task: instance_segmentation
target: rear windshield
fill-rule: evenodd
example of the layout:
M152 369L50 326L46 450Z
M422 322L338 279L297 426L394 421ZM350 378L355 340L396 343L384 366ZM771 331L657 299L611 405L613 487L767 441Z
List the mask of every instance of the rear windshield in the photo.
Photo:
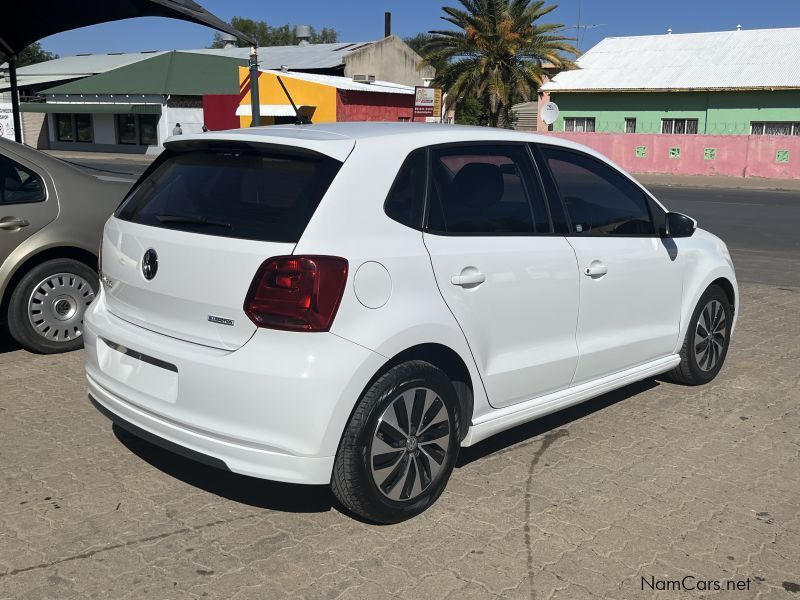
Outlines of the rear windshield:
M318 155L314 156L266 153L247 148L193 151L166 154L143 179L116 212L117 218L140 224L197 233L244 239L279 242L297 242L341 165L337 160Z

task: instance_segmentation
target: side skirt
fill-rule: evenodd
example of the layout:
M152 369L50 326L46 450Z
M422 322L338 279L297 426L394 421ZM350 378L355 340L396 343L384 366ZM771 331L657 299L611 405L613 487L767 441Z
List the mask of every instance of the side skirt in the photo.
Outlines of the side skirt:
M675 354L593 381L490 412L474 420L461 446L470 446L501 432L595 397L640 380L669 371L680 362L680 356Z

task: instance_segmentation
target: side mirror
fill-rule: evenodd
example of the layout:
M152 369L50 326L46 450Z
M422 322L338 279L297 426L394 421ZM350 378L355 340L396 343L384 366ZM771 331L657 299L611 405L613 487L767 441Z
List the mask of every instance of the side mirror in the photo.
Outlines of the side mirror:
M674 238L691 237L695 231L697 224L695 220L683 214L675 212L669 212L666 216L666 237Z

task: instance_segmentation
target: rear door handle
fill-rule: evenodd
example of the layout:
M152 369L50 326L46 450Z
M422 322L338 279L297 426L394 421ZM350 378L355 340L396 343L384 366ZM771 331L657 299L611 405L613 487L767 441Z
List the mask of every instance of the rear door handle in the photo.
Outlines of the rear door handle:
M480 284L486 281L486 276L482 273L478 271L469 272L451 276L451 284L458 286L471 286Z
M9 230L13 231L30 225L29 221L15 217L5 217L0 220L0 230Z
M594 260L591 264L584 269L584 275L591 277L601 277L607 274L608 268L600 261Z

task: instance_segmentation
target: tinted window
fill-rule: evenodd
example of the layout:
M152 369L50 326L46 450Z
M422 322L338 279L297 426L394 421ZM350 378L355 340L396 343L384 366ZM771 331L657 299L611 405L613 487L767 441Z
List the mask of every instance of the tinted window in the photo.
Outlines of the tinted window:
M545 147L542 151L564 202L575 234L644 235L654 234L654 228L645 194L627 178L610 167L584 154Z
M227 149L214 151L195 151L175 154L167 153L165 159L137 187L116 213L118 218L146 225L235 238L282 242L297 242L342 163L326 157L264 154L250 149Z
M0 204L4 205L37 202L45 200L45 187L40 177L28 169L6 157L0 155Z
M426 155L424 150L416 150L404 162L396 178L385 203L385 212L390 218L410 227L418 229L421 225L425 188L426 164Z
M430 203L428 213L428 229L435 232L465 234L520 234L550 231L549 219L538 184L532 173L529 155L525 146L484 145L471 147L462 146L434 149L432 153L431 170Z

